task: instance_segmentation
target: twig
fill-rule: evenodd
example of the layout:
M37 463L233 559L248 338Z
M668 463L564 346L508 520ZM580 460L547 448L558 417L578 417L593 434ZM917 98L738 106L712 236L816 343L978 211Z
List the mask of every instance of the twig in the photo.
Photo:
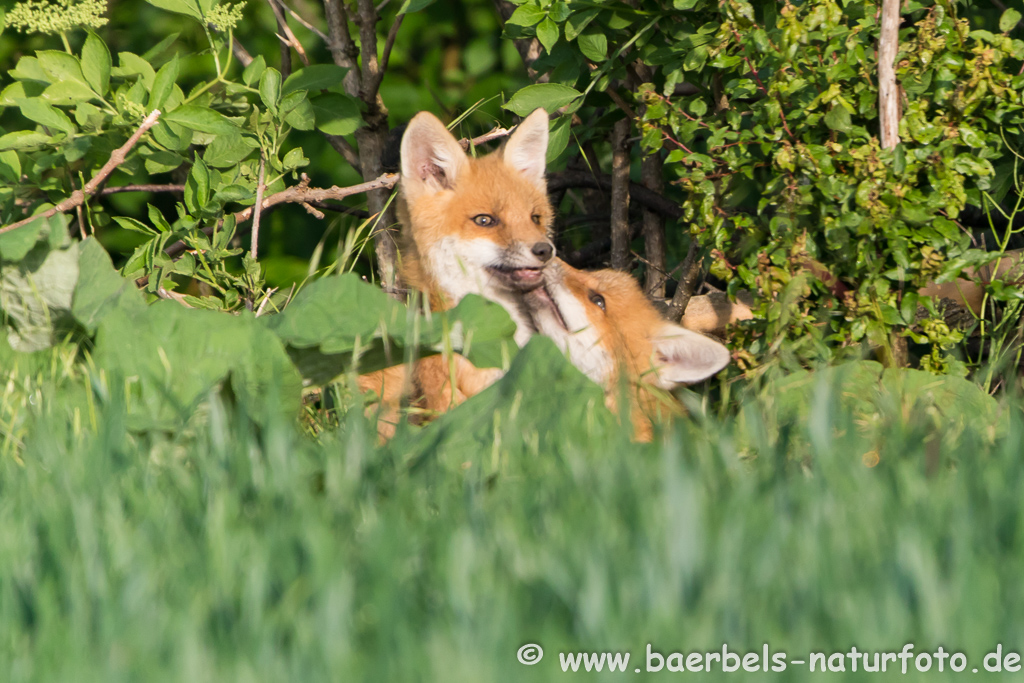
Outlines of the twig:
M292 15L293 18L310 31L314 33L324 41L324 43L329 45L331 41L328 36L313 25L308 22L297 13L290 7L283 2L283 0L278 0L279 4Z
M127 185L102 189L98 194L102 196L113 194L128 192L165 192L184 193L185 185L169 184L130 184Z
M240 42L236 38L232 37L231 49L235 57L243 67L248 67L253 60L252 56Z
M266 305L269 301L272 294L276 292L280 288L275 288L265 291L265 295L263 300L260 304L255 313L255 317L259 317L263 312Z
M493 140L509 136L515 130L516 126L511 127L513 128L507 129L502 127L498 127L487 133L471 139L463 138L459 140L459 143L466 152L471 148Z
M401 14L396 17L389 30L380 62L379 70L373 80L372 87L368 90L375 93L378 90L384 74L387 68L392 50L397 36L398 31L404 19L405 15Z
M195 308L185 301L185 295L167 290L163 286L156 289L156 293L160 298L175 301L183 306L187 308Z
M42 213L34 215L0 229L0 234L19 228L41 218L46 219L56 214L65 212L82 204L120 164L124 162L128 153L145 133L156 123L161 113L159 110L154 110L145 119L124 145L113 152L108 160L95 176L80 190L75 190L70 197L65 199L52 208Z
M690 246L681 267L681 274L672 300L669 305L669 318L674 321L680 321L685 313L686 308L696 289L700 279L703 267L702 260L699 256L701 251L695 237L691 236Z
M355 169L359 169L359 159L355 150L352 146L344 137L340 136L323 133L324 137L333 148Z
M299 184L278 192L263 199L261 206L263 211L280 204L291 203L306 203L315 205L326 200L338 200L354 195L381 189L392 189L398 180L400 175L393 173L386 173L371 181L348 187L342 188L335 186L325 189L309 187L310 178L303 173ZM249 220L253 216L255 205L233 214L237 225ZM174 256L185 251L189 247L182 241L178 241L164 250L167 255ZM211 235L215 226L208 226L201 229L205 234Z
M629 179L630 161L628 137L630 129L630 120L623 118L614 123L611 142L613 152L611 186L611 267L620 270L627 270L629 266L629 223L628 219L629 203Z
M278 35L279 39L286 45L294 49L305 66L309 66L310 63L307 55L303 47L290 28L278 0L267 0L273 10L279 28L284 34L284 36ZM288 70L291 71L290 54L288 56ZM282 55L284 58L285 51Z
M265 157L261 154L257 188L254 209L255 209L251 234L251 245L250 249L251 255L254 260L258 258L258 240L261 214L263 209L263 197L265 189Z

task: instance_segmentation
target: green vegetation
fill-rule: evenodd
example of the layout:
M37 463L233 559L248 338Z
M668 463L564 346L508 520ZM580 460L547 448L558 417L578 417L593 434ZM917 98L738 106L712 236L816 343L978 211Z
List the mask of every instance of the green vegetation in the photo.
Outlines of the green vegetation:
M383 56L393 26L397 36L379 81L330 51L324 5L304 0L217 5L213 0L31 1L0 18L0 426L0 669L8 680L297 680L435 681L558 680L560 652L627 651L641 669L648 642L658 653L769 649L803 660L813 651L962 651L973 669L990 650L1024 651L1024 517L1022 511L1021 287L997 277L985 282L985 310L959 327L915 288L930 279L949 280L1016 247L1021 232L1024 58L1019 12L951 2L905 3L897 68L905 94L900 146L883 152L877 143L876 2L747 3L740 0L619 3L525 0L501 18L488 0L382 2L373 55ZM554 112L549 156L560 253L580 267L604 266L614 240L607 191L617 127L633 160L623 171L663 200L630 204L627 263L658 299L692 294L700 280L755 295L755 319L728 331L739 363L709 384L679 393L688 415L657 427L653 444L631 443L631 428L606 409L604 394L542 337L517 351L506 312L474 296L444 314L389 297L377 284L387 272L393 204L387 176L375 190L267 206L258 240L250 241L256 197L367 183L389 169L387 134L421 108L441 111L469 138L537 107ZM447 349L508 372L497 384L424 427L404 423L383 447L355 375ZM375 37L351 20L374 3L348 3L351 60ZM515 655L526 642L544 646L544 660L528 668ZM282 49L277 9L306 51ZM892 345L910 340L909 367L894 367ZM784 673L750 675L801 681L808 668L792 664ZM516 48L539 42L528 72Z

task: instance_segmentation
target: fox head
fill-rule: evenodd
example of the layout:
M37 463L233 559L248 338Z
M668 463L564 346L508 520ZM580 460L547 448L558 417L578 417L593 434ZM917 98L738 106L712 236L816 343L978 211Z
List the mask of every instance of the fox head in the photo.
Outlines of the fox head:
M411 120L401 140L402 199L400 214L406 233L406 251L403 255L403 279L441 299L443 305L452 305L471 292L501 303L518 323L517 341L524 342L530 333L519 309L521 294L543 284L543 270L551 261L556 249L548 234L554 216L546 193L545 166L548 138L548 116L539 109L522 121L501 149L481 158L469 157L455 138L434 115L422 111Z
M620 377L628 380L633 387L634 419L638 438L649 438L651 427L647 415L655 402L651 387L669 391L681 384L695 383L711 377L728 365L731 357L727 348L715 340L664 320L630 275L616 270L578 271L557 259L547 271L544 285L526 295L524 301L536 330L552 339L563 348L575 366L605 388L610 402L614 408L614 390Z

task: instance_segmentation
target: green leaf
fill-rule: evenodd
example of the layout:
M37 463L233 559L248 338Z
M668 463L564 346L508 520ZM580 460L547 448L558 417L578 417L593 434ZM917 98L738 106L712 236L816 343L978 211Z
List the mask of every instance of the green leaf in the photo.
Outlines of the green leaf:
M147 306L135 283L122 277L114 268L109 255L94 237L90 237L79 244L79 275L72 302L71 311L77 321L91 334L95 332L100 321L115 308L122 307L135 312L142 311Z
M119 67L114 71L115 75L126 77L128 76L137 75L141 76L142 82L148 91L152 89L155 77L155 72L151 64L134 53L128 52L119 52L118 57Z
M0 151L19 149L26 149L38 147L52 142L52 137L43 134L30 131L15 131L15 132L0 136Z
M300 130L312 130L315 125L315 113L305 91L301 90L285 96L282 100L280 107L284 121L294 128Z
M41 51L36 53L41 67L54 83L69 80L75 81L83 85L87 85L79 60L74 56L62 51Z
M62 131L70 136L76 132L76 128L66 114L40 99L34 98L22 100L19 104L22 115L34 122L50 128Z
M405 0L398 13L400 15L417 12L432 5L437 0Z
M601 10L598 8L594 8L572 13L564 27L564 31L566 40L571 41L575 40L598 14Z
M342 84L344 77L350 69L330 64L314 64L294 72L285 80L281 91L282 95L286 95L297 90L304 90L311 91L328 89Z
M564 85L552 83L545 83L527 86L516 92L503 108L521 116L527 116L538 108L544 108L549 114L560 108L569 104L580 98L582 94L573 88Z
M204 153L203 158L207 165L217 168L228 168L236 165L251 154L254 149L259 149L259 143L253 138L244 136L237 130L230 134L218 135L213 142L209 145Z
M237 125L225 116L209 108L195 105L184 105L164 115L163 120L173 123L177 123L197 131L212 134L228 134L237 132L239 129Z
M261 76L266 67L265 58L261 55L257 55L243 71L243 80L246 85L251 87L254 83L258 83Z
M675 10L679 10L683 11L693 9L697 4L701 0L673 0L673 7Z
M536 31L538 39L549 53L557 42L560 34L560 30L557 24L548 17L537 25Z
M199 214L209 201L210 177L208 168L201 157L197 157L185 185L184 196L185 205L191 214L195 215Z
M169 11L190 16L198 20L202 21L203 15L196 0L147 0L148 3L156 7Z
M14 70L10 71L9 74L12 78L19 80L28 80L37 81L50 84L51 80L42 67L38 59L32 56L25 56L20 58Z
M63 214L57 214L49 219L40 216L22 227L0 234L0 262L18 262L25 258L29 251L42 239L46 238L52 230L61 230L65 224Z
M94 32L89 31L82 49L81 67L87 84L98 94L102 96L108 92L112 62L109 50L105 43Z
M130 231L137 232L151 236L159 234L158 231L135 219L130 217L112 216L113 220L122 228Z
M43 92L41 96L48 101L60 105L77 104L97 99L98 96L86 85L72 80L67 80L48 86Z
M578 41L579 48L583 55L594 62L601 62L605 60L607 56L607 39L603 32L594 32L588 31L578 36Z
M999 20L999 27L1001 32L1006 33L1012 30L1020 21L1022 17L1021 12L1013 8L1009 8L1004 11Z
M842 105L836 104L829 111L824 118L825 123L830 129L842 132L849 132L851 121L850 113Z
M259 88L260 98L269 111L276 117L278 113L278 106L281 95L281 82L282 80L280 72L273 68L267 68L263 73L260 79Z
M336 93L329 93L312 98L311 103L315 119L316 128L329 135L349 135L363 125L362 115L357 102L349 96Z
M19 100L28 98L37 97L43 93L47 86L41 83L33 81L16 81L0 91L0 106L6 106L10 107L17 106Z
M546 162L551 163L558 157L567 146L570 136L571 116L563 116L553 123L549 137L548 148L546 154Z
M533 26L537 24L547 17L547 13L536 5L530 4L524 4L516 9L506 22L508 24L526 27Z
M154 46L142 54L142 59L151 62L177 40L180 33L176 32L165 37Z
M18 154L12 150L0 152L0 179L2 179L11 185L15 185L20 184L22 172L22 168Z
M309 164L309 159L305 158L301 148L294 148L287 153L282 161L285 171L290 171Z
M178 77L179 65L178 57L176 54L172 59L162 66L155 76L149 95L148 105L150 110L158 109L162 108L169 95L173 92L173 88Z

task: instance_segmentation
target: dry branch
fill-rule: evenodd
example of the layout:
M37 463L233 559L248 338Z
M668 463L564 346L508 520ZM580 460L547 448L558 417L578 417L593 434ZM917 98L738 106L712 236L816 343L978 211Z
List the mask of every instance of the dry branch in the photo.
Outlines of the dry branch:
M691 237L691 242L686 256L681 266L681 272L675 293L669 306L669 318L674 321L679 321L685 313L688 304L700 281L703 268L700 249L695 238Z
M648 296L660 298L665 297L666 248L665 219L655 211L645 207L643 214L644 249L647 262L645 285L645 290ZM643 160L641 166L641 179L645 187L653 192L660 194L664 186L662 158L657 154L652 154Z
M62 213L80 206L89 196L93 195L110 174L121 164L125 161L127 155L139 140L157 121L162 112L155 110L147 116L139 127L123 145L112 153L109 159L94 177L80 190L75 190L72 195L45 212L31 216L22 220L4 227L0 228L0 234L19 228L41 218L47 219L58 213Z

